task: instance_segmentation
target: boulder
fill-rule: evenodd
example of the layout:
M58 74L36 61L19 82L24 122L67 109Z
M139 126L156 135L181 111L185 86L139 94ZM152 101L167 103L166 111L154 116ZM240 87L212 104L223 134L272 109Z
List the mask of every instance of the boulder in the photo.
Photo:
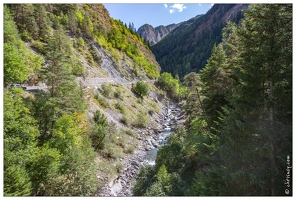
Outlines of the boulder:
M116 196L120 191L121 193L122 187L120 179L119 181L114 184L111 188L111 194Z
M139 166L139 163L136 161L132 160L131 163L131 165Z

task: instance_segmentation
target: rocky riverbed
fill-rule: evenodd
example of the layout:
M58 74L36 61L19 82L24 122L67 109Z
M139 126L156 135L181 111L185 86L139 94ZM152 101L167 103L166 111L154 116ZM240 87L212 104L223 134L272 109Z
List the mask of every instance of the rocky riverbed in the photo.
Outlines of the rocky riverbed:
M167 137L179 126L183 124L185 117L180 108L178 104L170 104L160 113L158 119L155 119L159 125L157 129L153 129L149 128L145 129L140 129L137 135L139 142L139 146L135 150L134 154L126 157L122 159L123 168L119 171L119 175L114 179L107 184L103 186L96 196L132 196L132 188L134 179L137 175L140 169L141 165L155 165L155 157L159 146L165 145Z

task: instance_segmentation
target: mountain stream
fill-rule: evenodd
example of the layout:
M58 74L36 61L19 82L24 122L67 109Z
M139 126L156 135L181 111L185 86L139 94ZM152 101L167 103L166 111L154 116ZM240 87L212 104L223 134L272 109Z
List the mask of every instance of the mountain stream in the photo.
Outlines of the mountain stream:
M96 196L132 196L132 192L133 182L137 175L140 169L141 165L155 165L155 161L158 149L167 143L167 139L174 131L178 126L182 126L185 120L185 116L180 109L178 104L169 104L161 115L159 122L162 128L158 130L155 130L153 134L145 138L146 139L141 138L141 144L139 148L135 151L134 155L124 161L124 167L119 173L118 177L110 182L110 183L104 186Z

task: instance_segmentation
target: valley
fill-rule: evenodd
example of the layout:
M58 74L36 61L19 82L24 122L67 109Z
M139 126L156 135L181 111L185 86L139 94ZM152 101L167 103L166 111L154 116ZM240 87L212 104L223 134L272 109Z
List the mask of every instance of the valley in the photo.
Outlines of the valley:
M160 112L155 120L158 122L158 128L151 131L147 130L140 130L139 138L140 142L137 149L135 149L135 153L133 155L123 158L123 166L117 177L112 180L101 189L99 193L94 196L132 196L132 189L135 178L139 172L141 166L146 165L155 165L155 160L157 151L159 147L165 145L167 138L173 133L172 131L182 124L185 121L179 118L183 118L180 108L176 107L180 105L172 104L168 104L161 113Z
M8 4L4 5L3 33L4 37L3 50L4 65L3 96L3 132L4 178L3 188L4 196L93 196L100 197L165 196L287 196L286 179L286 159L292 156L292 4L214 4L206 14L199 15L181 23L153 27L146 23L137 31L120 20L111 18L107 9L101 4ZM161 8L172 15L187 8L184 4L163 4Z

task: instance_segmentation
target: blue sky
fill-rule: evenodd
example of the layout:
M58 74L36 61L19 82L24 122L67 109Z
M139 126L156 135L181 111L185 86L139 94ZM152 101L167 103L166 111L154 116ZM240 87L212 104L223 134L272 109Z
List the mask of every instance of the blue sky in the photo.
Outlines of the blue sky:
M160 25L168 25L173 23L177 23L185 21L200 14L205 14L210 8L213 4L200 4L196 3L196 4L191 3L187 4L171 3L162 4L152 3L151 4L145 3L105 3L103 4L109 12L110 16L115 19L120 19L124 23L129 24L129 22L133 22L136 29L145 24L146 23L156 27Z

